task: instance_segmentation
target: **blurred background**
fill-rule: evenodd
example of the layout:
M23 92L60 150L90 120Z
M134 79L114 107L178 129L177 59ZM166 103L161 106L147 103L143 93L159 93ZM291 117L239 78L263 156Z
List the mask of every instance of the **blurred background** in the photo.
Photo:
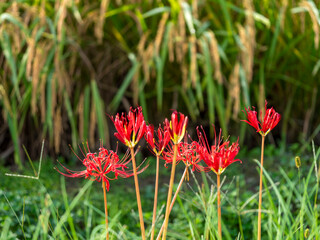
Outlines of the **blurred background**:
M319 1L266 1L247 0L241 1L205 0L178 1L103 0L99 1L77 0L18 0L0 2L0 124L0 154L1 164L21 166L26 158L21 146L26 147L31 157L39 157L42 139L46 140L45 152L51 156L70 156L69 143L74 147L87 139L90 145L96 146L101 138L107 147L114 141L112 123L108 116L119 112L128 111L130 106L141 105L148 123L158 124L171 114L171 110L175 109L189 116L190 122L188 129L191 134L196 126L201 124L212 133L212 124L222 128L223 135L239 136L241 145L256 146L259 136L239 119L245 119L242 109L248 106L256 106L258 111L264 108L265 100L283 116L280 124L268 138L285 152L287 144L296 143L310 144L311 139L319 143L320 118L319 109L320 58L319 41L320 30Z

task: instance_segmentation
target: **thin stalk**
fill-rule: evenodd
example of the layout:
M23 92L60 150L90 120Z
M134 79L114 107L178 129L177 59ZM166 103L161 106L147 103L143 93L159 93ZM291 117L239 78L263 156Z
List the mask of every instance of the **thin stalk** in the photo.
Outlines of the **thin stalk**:
M317 169L317 165L316 158L317 158L315 154L314 148L314 144L312 141L313 149L313 154L315 159L316 181L316 191L314 201L314 207L315 219L314 224L315 222L315 232L318 232L318 219L317 202L318 197L319 183L319 170ZM314 240L318 240L319 238L317 233ZM300 180L300 175L299 178Z
M154 238L155 221L156 219L157 205L158 189L159 172L159 155L157 155L156 166L156 178L155 185L154 202L153 212L152 227L151 236L150 240L153 240Z
M172 163L172 167L170 181L168 193L167 198L166 211L164 223L164 228L163 233L162 240L165 240L166 239L166 235L167 231L169 217L170 211L170 205L172 196L172 192L174 180L176 164L176 160L177 154L178 145L176 144L175 143L173 147L174 149L174 154Z
M188 171L188 168L187 165L182 176L180 180L179 184L172 200L170 206L169 214L170 214L176 199L181 188L183 181L184 183L185 177ZM163 223L160 230L156 240L160 240L162 232L163 232L164 227L164 223Z
M316 193L315 196L314 205L315 221L314 220L315 226L315 231L318 232L318 218L317 203L318 193L319 185L319 181L317 177ZM316 240L320 239L318 238L318 234L316 234L316 236L315 240Z
M109 240L109 236L108 223L108 217L107 202L106 190L106 186L104 181L102 181L102 185L104 196L104 202L105 212L105 216L106 232L107 232L106 236L106 240Z
M243 240L244 239L243 235L244 237L242 224L240 212L238 212L238 218L239 226L241 237L240 239Z
M145 240L145 229L144 225L143 214L142 210L141 203L140 193L138 180L137 173L135 158L134 148L132 147L130 147L131 156L133 168L134 176L135 187L136 193L137 202L139 214L140 221L141 233L142 239Z
M264 146L265 136L262 136L261 154L261 160L260 177L260 182L259 195L259 199L258 216L258 232L257 239L260 240L261 240L261 216L262 198L262 187L263 169L263 164L264 150Z
M300 239L304 239L304 229L303 224L304 226L303 221L303 204L304 200L303 187L301 184L300 179L301 181L300 176L300 168L298 169L299 183L299 189L301 202L300 217Z
M218 230L219 238L220 240L222 239L221 222L221 202L220 185L220 174L217 174L217 196L218 212Z

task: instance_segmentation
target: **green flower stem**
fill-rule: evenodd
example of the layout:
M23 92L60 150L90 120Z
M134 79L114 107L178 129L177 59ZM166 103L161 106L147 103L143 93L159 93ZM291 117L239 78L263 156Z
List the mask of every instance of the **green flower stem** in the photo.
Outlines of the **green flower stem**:
M109 236L108 223L108 217L107 202L106 189L106 185L104 181L102 181L102 185L104 196L104 202L105 212L105 216L106 232L107 232L106 236L106 240L109 240Z
M174 144L173 149L174 147L174 154L172 163L172 167L170 181L168 193L167 198L166 211L164 223L164 228L163 233L162 240L165 240L166 239L166 235L167 231L169 217L170 211L170 205L172 196L172 192L174 181L175 172L176 166L176 161L178 146L177 144Z
M186 174L187 174L188 170L188 166L186 166L186 167L180 181L176 191L170 205L169 215L170 214L176 199L181 188L183 182L184 182ZM161 228L157 237L157 240L160 240L162 232L163 232L164 227L164 223L163 223Z
M222 238L221 221L221 202L220 185L220 174L217 174L217 196L218 212L218 228L219 240L223 239Z
M137 172L135 158L134 148L132 147L130 147L132 163L133 167L134 177L135 186L137 202L139 214L140 222L141 232L142 240L145 240L145 230L143 216L142 208L141 203L140 193L139 189L139 185L138 181Z
M154 238L154 232L156 216L157 209L157 205L158 189L159 172L159 155L157 155L156 166L156 178L155 185L154 202L153 212L152 227L151 236L150 240L153 240Z
M260 182L259 195L259 199L258 216L258 230L257 239L260 240L261 240L261 216L262 198L262 187L263 169L263 165L264 151L264 147L265 137L266 136L262 135L261 156L261 160L260 177Z

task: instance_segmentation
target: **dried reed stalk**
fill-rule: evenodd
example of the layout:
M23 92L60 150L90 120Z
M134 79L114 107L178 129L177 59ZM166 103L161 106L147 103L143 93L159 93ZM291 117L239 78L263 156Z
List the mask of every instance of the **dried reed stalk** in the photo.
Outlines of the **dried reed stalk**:
M319 47L319 42L320 26L320 22L319 13L316 7L311 2L307 1L304 1L300 3L300 6L306 8L311 18L312 23L312 27L315 35L314 36L314 41L315 49L318 49Z
M288 4L288 0L282 0L280 3L282 4L281 8L283 16L285 16L287 10ZM280 24L280 27L283 31L285 28L285 21L286 19L287 18L283 17L282 16Z
M8 92L5 86L1 84L0 85L0 99L4 100L3 101L4 107L8 113L12 116L12 110L10 102L8 95ZM5 120L6 122L7 120L7 114L3 114L3 116ZM0 78L1 81L0 82L4 82L2 78Z
M193 0L192 3L192 14L195 19L198 19L198 0Z
M89 135L89 141L90 145L92 145L93 146L95 142L94 140L96 124L97 119L96 118L96 112L95 108L96 108L93 97L92 95L91 104L91 109L90 118Z
M172 62L174 61L174 44L175 28L173 27L171 27L168 34L169 34L168 37L168 49L169 61Z
M12 24L8 24L7 32L8 31L9 31L9 35L11 35L13 39L12 44L12 51L14 55L18 55L18 54L21 50L22 44L22 40L25 39L25 38L19 28L19 27L16 26ZM19 6L18 2L13 2L11 6L8 11L14 18L21 22L22 22L21 19L19 11ZM28 12L30 11L26 11L26 15L28 15Z
M61 70L61 67L59 53L57 50L55 53L54 59L55 71L55 72L58 85L58 93L62 94L64 90L64 82Z
M60 147L61 135L63 129L62 124L61 107L58 107L54 115L53 115L54 135L54 146L55 152L59 152L60 151Z
M197 76L197 55L196 40L196 36L194 35L193 34L190 38L190 50L191 54L190 71L191 81L194 87L196 86Z
M96 37L97 37L99 45L100 44L101 44L103 39L103 35L104 31L103 30L105 15L106 12L109 4L109 0L101 0L101 2L100 6L98 19L95 25L94 32Z
M32 85L32 89L31 106L31 111L33 115L35 115L37 111L37 104L36 106L37 101L38 89L39 81L40 71L42 68L44 61L44 60L42 57L43 52L42 51L41 47L37 47L33 62L32 77L32 82L31 80Z
M58 14L57 29L57 35L58 45L60 41L61 43L62 38L64 21L66 16L66 8L67 0L57 0L56 3L55 8ZM64 82L61 70L60 60L59 51L57 51L55 52L54 61L56 76L58 81L59 92L62 93L64 89Z
M245 45L246 51L246 56L242 56L242 64L244 67L246 74L247 79L249 83L252 81L253 70L254 62L254 52L256 43L255 40L255 23L253 15L254 13L254 9L253 5L252 0L244 0L244 8L247 9L246 12L245 31L246 29L245 34L241 40L244 45Z
M215 34L211 31L209 32L210 38L209 43L212 60L212 61L214 64L214 69L215 71L214 76L216 80L217 80L219 84L222 84L223 79L222 77L221 68L220 57L219 52L218 43L216 39Z
M176 32L175 30L176 36L175 35L176 40L175 42L176 44L175 46L176 50L177 61L180 63L184 60L184 58L187 48L185 48L184 44L186 41L186 26L183 12L181 11L180 10L178 17L178 24L176 27Z
M229 89L229 93L231 97L234 102L233 107L233 118L236 119L239 113L240 109L240 83L239 78L240 68L240 64L238 60L235 64L231 74L230 73L229 82L230 82Z
M46 119L46 89L45 89L47 81L47 75L43 73L42 75L41 73L40 93L41 91L40 100L40 106L41 118L41 122L44 123Z
M155 55L157 55L159 54L159 50L162 40L165 29L166 23L168 19L169 15L167 12L163 14L159 24L157 33L155 39L154 44L155 42Z
M145 79L148 83L149 79L149 61L148 50L146 49L145 48L146 41L149 34L148 33L144 33L140 39L137 49L138 51L138 56L139 60L142 64L142 68ZM134 98L136 101L137 104L137 95L136 97L135 95L136 99Z
M57 40L60 42L62 38L62 34L64 25L64 21L66 17L67 9L66 10L67 4L67 0L57 0L56 3L55 8L59 14L59 16L57 24Z
M180 64L181 73L182 77L182 85L185 90L188 86L188 66L186 62L187 61L182 61Z
M40 9L39 12L40 24L41 26L45 26L46 24L46 13L45 8L46 0L42 0L41 3Z
M80 97L79 98L79 102L77 108L79 123L79 136L81 141L82 141L86 140L84 138L84 93L81 93Z
M26 77L30 80L32 73L31 74L32 68L32 64L34 60L35 62L35 51L36 51L35 47L36 35L39 29L39 28L37 25L33 30L31 36L32 37L27 38L28 48L28 57L26 65Z
M58 81L59 93L63 93L65 88L67 92L70 97L71 91L71 82L66 72L63 64L61 64L62 62L59 51L56 51L54 58L54 62L56 73L56 74ZM57 24L57 36L58 44L61 44L63 32L65 17L66 19L67 9L67 4L70 3L68 0L62 0L56 2L56 6L55 6L58 12L60 13ZM57 2L59 3L60 2L62 4L57 4Z
M241 42L243 46L241 49L240 54L241 65L243 66L245 73L247 82L250 83L252 78L252 70L250 66L252 65L253 61L252 57L250 57L250 53L252 54L250 46L249 47L250 43L248 41L248 36L245 29L242 25L238 24L237 23L238 32L239 30L239 35Z

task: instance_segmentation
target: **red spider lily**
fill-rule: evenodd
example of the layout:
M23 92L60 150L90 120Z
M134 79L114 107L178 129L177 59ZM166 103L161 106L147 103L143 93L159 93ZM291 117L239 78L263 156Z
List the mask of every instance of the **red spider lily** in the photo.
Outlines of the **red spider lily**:
M265 114L264 118L261 110L260 115L261 122L259 122L257 115L257 111L256 113L254 106L252 111L250 107L246 108L244 113L246 114L247 120L240 120L247 123L255 128L262 136L266 136L279 122L281 118L281 115L274 110L273 107L267 109L267 101L265 101Z
M121 116L120 118L119 112L115 117L111 117L117 131L114 135L124 144L129 147L132 148L138 143L143 136L145 132L146 128L146 124L142 112L142 107L137 107L139 108L134 109L131 107L129 112L127 116L124 112Z
M221 130L220 130L218 142L215 133L215 144L210 148L205 134L203 130L203 134L197 129L199 139L199 143L197 145L196 150L200 157L207 165L209 169L213 171L218 175L222 174L227 167L234 162L238 161L241 162L241 160L235 158L238 153L240 149L238 142L233 143L229 147L230 142L228 141L222 142L221 135Z
M76 171L70 170L65 167L59 162L60 164L67 173L63 173L57 169L58 172L65 176L70 177L77 178L84 177L94 181L101 182L101 181L105 182L107 191L109 191L110 184L108 180L115 180L119 176L126 178L132 176L132 173L124 170L128 167L126 165L130 162L130 158L128 161L128 153L120 160L120 159L116 152L110 151L101 146L99 149L99 154L90 152L89 148L87 145L88 151L81 151L85 159L81 159L78 155L76 155L86 168L86 170L80 171ZM111 174L113 177L107 176Z
M150 125L146 127L146 129L145 138L149 145L152 151L153 152L157 155L160 156L163 151L168 144L170 140L170 135L168 131L161 128L161 125L159 125L159 127L157 131L158 142L156 142L154 135L154 126L152 125Z
M171 120L170 123L168 119L165 119L165 130L168 130L171 138L175 145L182 141L186 131L186 127L188 122L188 117L186 117L181 113L179 113L180 117L180 122L178 119L178 112L176 111L174 111L171 116Z
M202 171L207 170L202 166L198 164L202 161L199 155L196 150L197 146L197 142L193 141L192 143L188 143L186 139L185 141L178 144L178 150L177 154L176 163L177 165L181 160L186 166L187 167L191 167L192 171ZM172 163L173 155L174 155L172 145L167 146L167 150L163 152L163 157L167 165Z

